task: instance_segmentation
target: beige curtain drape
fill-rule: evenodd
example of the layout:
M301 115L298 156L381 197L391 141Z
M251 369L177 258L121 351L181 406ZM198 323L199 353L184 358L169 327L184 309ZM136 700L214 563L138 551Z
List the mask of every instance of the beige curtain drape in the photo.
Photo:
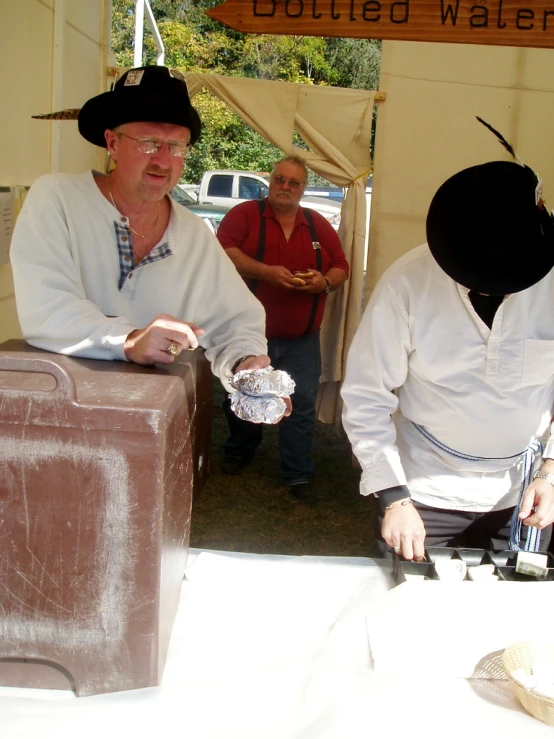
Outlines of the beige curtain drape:
M344 373L347 352L360 319L362 300L366 215L365 182L371 168L369 148L372 115L376 92L339 88L191 73L185 76L191 98L204 88L222 100L258 133L288 155L301 155L313 171L340 187L349 187L343 204L339 236L351 268L351 276L344 286L329 296L321 335L322 357L322 383L318 406L318 420L329 423L337 421L340 414L339 389ZM293 130L298 132L310 150L299 149L292 144Z

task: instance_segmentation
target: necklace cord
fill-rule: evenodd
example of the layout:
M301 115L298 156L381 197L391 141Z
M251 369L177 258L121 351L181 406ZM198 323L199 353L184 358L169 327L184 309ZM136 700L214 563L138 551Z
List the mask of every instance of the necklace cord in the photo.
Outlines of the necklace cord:
M157 215L155 220L149 232L145 234L141 234L131 227L129 218L129 228L131 232L140 238L143 239L151 235L153 232L158 222L160 214L160 202L158 202L158 206ZM112 203L115 209L119 211L116 204L111 190L109 190L109 195Z

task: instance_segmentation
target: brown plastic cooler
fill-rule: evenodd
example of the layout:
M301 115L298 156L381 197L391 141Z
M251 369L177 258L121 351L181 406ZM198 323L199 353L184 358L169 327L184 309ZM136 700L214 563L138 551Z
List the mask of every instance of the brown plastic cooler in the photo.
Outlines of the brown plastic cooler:
M209 364L201 352L185 352L169 367L148 368L126 363L75 359L34 349L21 341L0 344L0 685L72 689L80 696L152 686L160 682L186 564L193 490L199 491L207 472L210 446L213 380Z

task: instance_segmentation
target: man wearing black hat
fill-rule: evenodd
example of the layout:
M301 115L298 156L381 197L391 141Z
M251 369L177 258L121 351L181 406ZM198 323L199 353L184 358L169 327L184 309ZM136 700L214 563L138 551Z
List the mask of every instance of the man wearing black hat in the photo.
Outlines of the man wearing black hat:
M434 196L427 217L427 243L408 253L386 271L373 293L351 347L343 389L344 425L362 467L361 493L380 497L379 548L385 557L392 549L409 560L423 558L425 545L538 550L547 548L554 516L554 440L549 438L554 406L554 220L542 201L538 176L520 163L495 161L461 171L445 182Z
M87 141L107 149L116 167L107 175L90 171L77 175L56 174L39 177L28 194L13 235L11 253L18 313L24 337L30 344L51 351L83 357L126 360L142 364L171 363L182 350L203 344L214 372L226 386L233 370L267 367L264 312L260 303L254 298L203 221L167 196L180 177L188 147L197 142L202 124L190 101L186 84L181 74L160 66L136 68L125 73L111 90L87 101L79 114L79 131Z

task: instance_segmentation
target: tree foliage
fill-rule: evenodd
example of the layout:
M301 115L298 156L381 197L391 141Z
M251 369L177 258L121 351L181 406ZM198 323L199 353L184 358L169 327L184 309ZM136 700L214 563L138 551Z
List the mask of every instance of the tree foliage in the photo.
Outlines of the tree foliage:
M368 89L378 89L381 45L379 41L360 39L324 38L299 36L247 35L227 28L211 19L204 11L218 4L219 0L149 0L165 49L165 65L186 72L218 73L233 76ZM198 182L205 170L222 168L269 171L273 162L281 156L280 152L254 131L221 101L205 91L194 98L203 122L203 135L187 159L187 181ZM135 0L113 0L112 23L112 46L118 66L133 66ZM157 52L153 37L145 21L143 44L143 64L156 64ZM310 183L321 179L310 173Z
M358 89L378 89L381 57L381 41L375 40L347 38L329 38L326 44L327 58L332 73L333 85Z
M328 84L332 76L332 71L325 55L326 47L325 40L321 38L297 36L253 35L245 38L239 69L245 77L295 82Z

